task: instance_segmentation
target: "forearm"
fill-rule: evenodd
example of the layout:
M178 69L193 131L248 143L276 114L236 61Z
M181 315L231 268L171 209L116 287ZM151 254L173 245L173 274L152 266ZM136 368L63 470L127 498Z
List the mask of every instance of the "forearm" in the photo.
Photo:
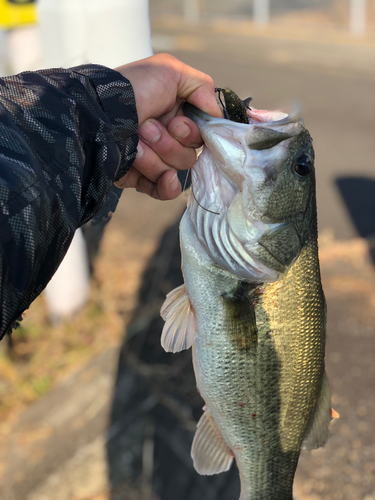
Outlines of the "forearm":
M49 70L24 74L0 80L0 305L0 336L11 329L13 323L43 289L64 257L76 229L95 215L103 203L113 180L123 176L135 157L138 139L137 130L137 117L132 87L121 75L111 70L96 66L82 66L71 70Z

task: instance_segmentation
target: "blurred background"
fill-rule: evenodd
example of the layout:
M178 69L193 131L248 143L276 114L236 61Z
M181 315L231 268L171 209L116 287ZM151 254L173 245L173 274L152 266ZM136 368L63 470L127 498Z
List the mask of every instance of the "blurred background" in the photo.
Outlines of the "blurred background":
M298 104L302 109L305 123L313 138L316 156L319 238L322 279L328 305L327 371L331 382L333 406L340 416L331 429L331 438L324 449L302 453L295 483L295 500L375 500L375 224L375 0L149 0L38 0L0 0L0 77L20 71L93 62L111 67L158 52L168 52L212 76L219 87L230 87L243 98L252 96L255 108L282 109ZM203 403L196 392L189 351L172 356L161 352L160 335L163 323L158 314L166 293L181 283L178 222L186 204L186 193L173 202L160 203L133 191L124 192L110 223L107 214L117 206L119 192L113 192L103 213L77 237L78 242L70 260L72 278L59 283L34 303L10 341L1 343L0 359L0 499L14 500L238 500L237 469L208 479L197 475L191 465L190 444ZM62 294L75 299L61 311L53 307L63 301Z

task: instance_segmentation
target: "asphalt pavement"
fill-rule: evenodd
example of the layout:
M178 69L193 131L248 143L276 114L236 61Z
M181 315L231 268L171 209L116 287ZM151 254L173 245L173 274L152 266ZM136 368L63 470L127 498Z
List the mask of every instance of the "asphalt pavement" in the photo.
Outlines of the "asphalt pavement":
M337 41L333 42L320 40L319 30L308 39L286 34L275 37L271 28L267 31L251 34L251 27L231 25L215 29L182 25L177 18L164 23L155 21L152 26L155 51L167 51L185 62L211 75L217 87L229 87L242 97L253 96L252 106L262 109L286 108L295 105L301 107L305 124L313 137L316 159L319 230L330 228L338 238L366 237L375 232L375 167L374 154L375 120L375 45Z

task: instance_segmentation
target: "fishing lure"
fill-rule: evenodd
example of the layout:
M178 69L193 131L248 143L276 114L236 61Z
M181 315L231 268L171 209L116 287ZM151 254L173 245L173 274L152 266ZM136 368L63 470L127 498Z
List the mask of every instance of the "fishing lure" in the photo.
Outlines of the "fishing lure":
M249 124L249 118L247 112L248 109L250 109L248 105L253 98L250 97L242 101L239 96L229 89L215 88L215 92L217 92L219 100L223 108L224 117L230 120L235 122ZM221 98L221 94L223 95L224 103Z

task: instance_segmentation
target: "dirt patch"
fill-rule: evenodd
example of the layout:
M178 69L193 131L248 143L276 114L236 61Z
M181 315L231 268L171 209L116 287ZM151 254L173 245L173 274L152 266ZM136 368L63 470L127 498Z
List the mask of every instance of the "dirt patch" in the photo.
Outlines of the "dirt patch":
M137 192L128 190L123 196L113 219L108 225L95 266L89 302L72 320L56 325L50 325L45 302L42 295L36 300L25 314L21 325L12 335L12 348L9 353L4 340L0 354L0 439L8 434L10 427L22 410L46 394L98 354L109 348L120 344L127 324L136 304L141 275L150 257L158 245L158 240L165 229L180 213L187 202L183 195L177 200L165 204L149 199Z

